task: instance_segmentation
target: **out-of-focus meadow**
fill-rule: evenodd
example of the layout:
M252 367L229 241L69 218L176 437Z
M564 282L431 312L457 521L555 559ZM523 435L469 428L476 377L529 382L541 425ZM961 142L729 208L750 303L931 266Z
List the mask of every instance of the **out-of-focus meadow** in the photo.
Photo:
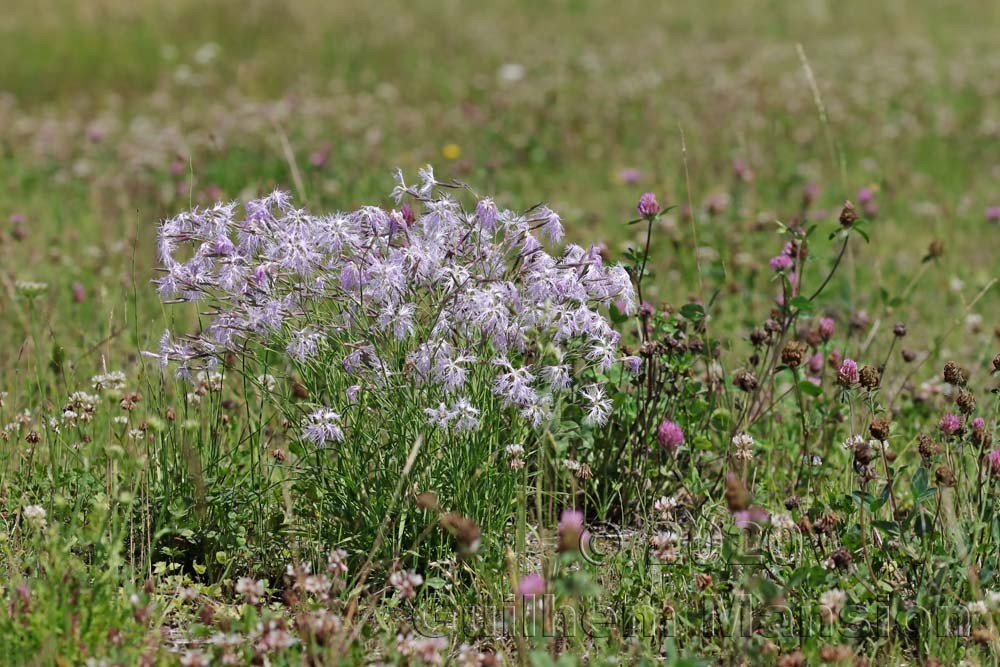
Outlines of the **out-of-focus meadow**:
M10 302L15 280L47 281L50 333L67 349L92 351L123 326L123 295L134 294L144 322L161 318L147 283L155 263L152 240L158 219L190 205L286 187L315 209L344 209L387 197L392 168L434 164L439 174L467 181L518 206L544 200L564 213L570 240L600 239L616 250L632 240L618 213L644 189L695 211L703 269L741 284L752 279L752 245L771 241L771 220L792 218L807 186L818 186L818 201L834 215L840 203L871 187L877 208L877 243L853 264L856 306L874 306L878 286L904 290L933 238L946 241L942 268L921 279L934 288L903 317L919 330L919 319L953 317L997 271L996 228L984 215L1000 198L1000 53L992 46L1000 10L994 3L890 2L603 3L590 1L489 3L155 2L14 2L0 16L0 144L4 327L0 368L10 374L22 343L18 308ZM680 216L666 223L653 297L678 303L699 292L694 256L670 252L669 240L691 232ZM802 44L828 121L823 120L796 44ZM164 328L157 322L137 331L142 343ZM77 357L90 373L100 357ZM759 313L769 304L748 302Z

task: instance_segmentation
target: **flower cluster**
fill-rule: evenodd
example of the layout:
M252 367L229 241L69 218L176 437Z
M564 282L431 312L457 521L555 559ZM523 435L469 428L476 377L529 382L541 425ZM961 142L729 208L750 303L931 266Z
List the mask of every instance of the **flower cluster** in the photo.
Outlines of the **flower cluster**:
M517 413L534 428L550 420L556 404L579 400L588 423L603 424L611 409L601 384L575 382L584 366L606 371L622 360L617 353L619 337L600 310L613 305L625 313L634 310L633 286L624 267L606 265L598 249L569 245L557 256L545 251L541 239L559 243L564 231L558 214L541 205L521 214L500 208L488 198L479 198L471 211L444 190L458 185L438 182L428 166L417 185L407 185L399 172L394 194L398 211L368 205L350 213L316 216L293 206L289 195L279 191L248 203L241 217L234 202L186 212L161 223L158 251L166 273L157 282L164 300L200 301L211 317L202 333L177 339L164 333L159 351L145 353L165 364L175 360L183 377L216 366L222 354L253 342L283 351L292 364L334 367L350 386L343 396L330 396L304 419L303 437L317 445L343 440L347 412L364 390L419 387L421 410L428 425L460 432L479 429L485 399ZM473 380L491 388L492 400L472 391Z

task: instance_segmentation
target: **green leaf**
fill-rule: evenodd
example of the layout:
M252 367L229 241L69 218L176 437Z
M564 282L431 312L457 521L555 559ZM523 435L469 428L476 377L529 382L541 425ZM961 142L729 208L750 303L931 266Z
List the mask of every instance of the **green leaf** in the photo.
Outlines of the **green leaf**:
M802 393L814 398L822 395L823 391L821 387L807 380L803 380L797 385Z
M710 420L712 426L721 430L726 428L732 423L732 416L730 412L723 408L718 408L711 413Z
M815 308L813 303L807 296L799 295L792 298L789 302L789 306L803 312L810 312Z
M926 468L920 467L914 475L911 481L911 490L912 496L915 501L919 499L928 488L928 473Z
M896 536L900 535L900 524L894 521L877 520L872 522L873 526L883 532Z
M702 306L696 303L687 303L679 309L680 314L688 320L697 321L704 320L705 312Z

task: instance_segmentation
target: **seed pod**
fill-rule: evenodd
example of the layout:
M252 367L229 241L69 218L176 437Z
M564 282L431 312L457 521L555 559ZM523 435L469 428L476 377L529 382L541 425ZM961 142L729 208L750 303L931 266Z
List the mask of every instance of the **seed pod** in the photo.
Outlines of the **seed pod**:
M860 371L860 384L869 391L872 391L880 386L881 375L879 371L874 367L866 364Z
M725 493L725 497L730 511L734 512L744 510L749 506L750 500L750 496L745 486L738 476L733 473L729 473L726 478Z
M966 371L953 361L949 361L944 365L943 376L945 382L960 387L965 385L967 381L967 375Z
M874 452L871 446L863 439L859 439L859 441L852 446L852 449L854 454L855 468L858 469L870 463L874 458Z
M428 510L436 510L438 507L438 500L435 494L429 491L425 491L417 495L415 499L418 508Z
M966 390L962 390L958 396L956 402L960 410L964 414L969 415L975 410L977 402L975 396L970 392Z
M782 351L781 356L781 362L791 368L795 368L801 365L803 357L803 348L800 342L794 341L787 344Z
M830 534L834 532L839 521L839 516L833 510L829 510L814 522L813 530L818 534Z
M734 378L736 386L746 392L753 392L758 386L758 381L754 374L748 370L744 370L737 373Z
M754 329L750 334L750 341L754 347L758 347L762 345L767 341L768 337L768 333L762 329ZM1000 355L997 356L1000 358Z
M844 204L841 212L839 216L839 221L842 226L846 228L853 226L859 218L854 204L848 200Z
M871 435L875 438L881 441L885 441L888 438L890 429L890 420L881 418L873 420L869 428Z
M806 657L799 649L791 653L783 655L778 659L777 663L778 667L806 667L807 663Z
M480 545L481 529L474 521L456 513L448 513L441 517L440 525L455 537L459 547L459 554L465 556L476 552ZM579 544L579 534L576 538Z
M851 565L852 561L851 553L845 547L840 547L831 552L830 559L838 569L845 569Z
M956 484L956 477L952 469L947 466L942 464L937 469L935 475L937 483L941 486L946 487L954 487Z

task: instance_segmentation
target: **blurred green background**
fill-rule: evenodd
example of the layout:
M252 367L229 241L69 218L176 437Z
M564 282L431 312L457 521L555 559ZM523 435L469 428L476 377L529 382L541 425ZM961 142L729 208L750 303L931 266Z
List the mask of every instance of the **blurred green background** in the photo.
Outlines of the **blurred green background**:
M148 281L156 274L153 241L158 220L190 206L285 186L317 211L388 202L392 170L432 163L441 177L458 177L514 208L544 200L564 215L570 241L606 243L613 257L636 239L625 225L641 192L654 190L662 202L690 205L696 223L672 215L656 230L654 298L675 303L730 292L742 295L718 307L718 318L747 326L765 317L771 305L765 261L777 252L774 221L795 217L807 184L818 186L818 221L829 228L842 202L868 187L878 208L871 246L852 248L849 270L829 306L845 318L862 308L878 318L906 320L917 333L924 322L963 321L987 339L997 323L992 292L971 309L967 305L999 272L995 256L1000 225L986 220L986 208L1000 204L1000 52L994 47L1000 2L889 1L603 2L588 0L489 2L322 2L318 0L158 3L147 0L7 0L0 21L0 306L10 313L1 335L0 370L10 370L34 343L26 340L28 312L13 299L15 280L42 280L51 285L42 313L55 346L81 351L74 360L91 368L119 342L131 353L155 339L167 323ZM933 270L919 273L932 239L944 239L947 253ZM816 84L816 97L795 44L801 44ZM125 320L137 308L139 327ZM906 287L919 274L921 290Z

